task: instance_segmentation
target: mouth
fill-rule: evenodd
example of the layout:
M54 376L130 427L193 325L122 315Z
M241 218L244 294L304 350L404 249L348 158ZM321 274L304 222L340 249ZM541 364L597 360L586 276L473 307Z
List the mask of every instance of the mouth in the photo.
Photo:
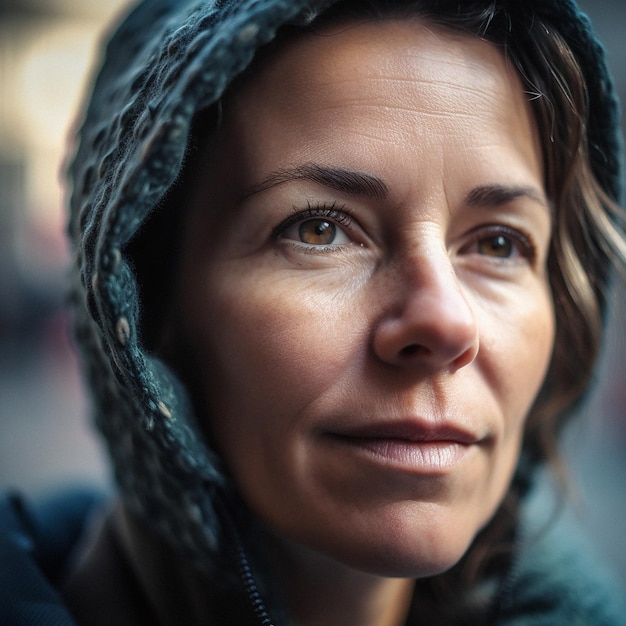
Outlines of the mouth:
M418 419L370 424L328 433L335 443L371 461L410 473L425 475L443 475L461 462L470 451L482 440L470 431L453 423L439 423L435 424Z

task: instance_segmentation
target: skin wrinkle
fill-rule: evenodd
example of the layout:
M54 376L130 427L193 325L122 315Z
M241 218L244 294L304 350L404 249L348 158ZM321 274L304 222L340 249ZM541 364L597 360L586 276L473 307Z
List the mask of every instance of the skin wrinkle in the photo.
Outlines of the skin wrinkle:
M339 102L335 107L348 106L362 107L366 109L372 108L372 103L388 106L390 98L393 103L394 107L401 111L414 111L413 103L409 101L406 105L401 105L400 96L395 88L410 81L391 80L387 78L374 78L365 76L354 79L343 81L348 91L352 85L358 85L361 80L367 80L373 84L381 83L380 98L372 98L372 102L366 106L359 99L351 100L347 97ZM439 92L439 100L433 98L434 93L431 93L431 100L429 100L430 110L425 109L423 113L435 115L460 115L467 118L471 116L462 105L464 98L456 96L453 100L439 88L443 86L452 87L444 81L433 78L433 81L420 81L425 87L436 88L435 92ZM483 100L493 100L493 104L498 104L498 96L485 94L482 88L478 89L468 86L460 89L456 86L456 90L471 96L479 95ZM316 91L327 88L321 80L318 84L314 85ZM301 88L302 84L296 87Z

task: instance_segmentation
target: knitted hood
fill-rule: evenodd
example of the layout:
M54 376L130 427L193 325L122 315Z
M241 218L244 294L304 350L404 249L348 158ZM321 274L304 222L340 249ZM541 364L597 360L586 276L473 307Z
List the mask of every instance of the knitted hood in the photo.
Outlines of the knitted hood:
M142 261L131 253L137 241L149 236L145 223L174 187L184 162L195 113L217 102L231 81L249 65L257 50L272 40L282 24L305 23L335 1L323 0L145 0L126 17L109 42L84 119L68 174L72 186L70 227L73 258L73 298L77 338L92 395L95 421L107 442L119 489L126 504L148 521L178 549L202 564L210 561L221 541L215 501L226 481L217 459L197 427L189 395L168 367L151 354L143 332L152 314L135 269ZM589 140L594 172L610 197L617 198L619 187L618 111L605 65L604 54L593 35L588 21L571 0L525 0L523 11L534 10L556 26L578 56L588 82L590 103ZM151 280L159 282L161 265L153 267ZM160 243L167 239L167 224L162 225Z

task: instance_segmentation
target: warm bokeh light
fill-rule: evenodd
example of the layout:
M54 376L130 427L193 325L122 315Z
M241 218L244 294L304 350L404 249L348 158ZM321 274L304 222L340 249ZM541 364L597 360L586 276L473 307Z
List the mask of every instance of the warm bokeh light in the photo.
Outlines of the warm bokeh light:
M93 38L82 22L65 23L61 21L43 28L32 39L31 45L27 46L16 68L17 80L17 88L14 94L14 102L16 117L24 134L24 142L31 146L56 148L63 143L70 111L76 110L78 96L90 62Z
M0 122L0 128L5 128L13 149L24 155L25 171L24 208L28 213L26 220L36 219L43 228L57 228L62 221L58 174L70 129L77 114L84 89L97 58L96 45L105 22L115 14L125 2L114 2L100 3L100 12L82 16L78 19L71 13L37 20L27 26L22 25L22 38L13 37L12 64L5 66L6 91L4 113L6 118ZM57 6L70 4L57 2Z

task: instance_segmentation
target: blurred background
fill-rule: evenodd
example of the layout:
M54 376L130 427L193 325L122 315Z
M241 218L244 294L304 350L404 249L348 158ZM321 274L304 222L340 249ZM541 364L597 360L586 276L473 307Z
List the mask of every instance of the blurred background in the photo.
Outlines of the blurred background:
M90 73L98 60L98 46L106 27L128 3L121 0L0 0L0 489L16 488L33 496L67 482L109 483L102 448L88 421L88 409L72 349L64 301L67 258L63 191L60 179L62 160ZM626 588L626 412L626 287L619 280L612 291L609 335L594 392L581 412L583 417L569 428L564 448L577 491L575 512L590 529L598 548L612 564ZM626 102L626 0L580 0L604 42L622 102Z
M69 480L107 482L101 450L90 429L85 403L68 332L68 318L65 308L67 252L65 241L64 197L61 182L62 161L90 71L97 62L98 44L105 28L127 2L120 0L0 0L0 488L12 486L32 493Z

